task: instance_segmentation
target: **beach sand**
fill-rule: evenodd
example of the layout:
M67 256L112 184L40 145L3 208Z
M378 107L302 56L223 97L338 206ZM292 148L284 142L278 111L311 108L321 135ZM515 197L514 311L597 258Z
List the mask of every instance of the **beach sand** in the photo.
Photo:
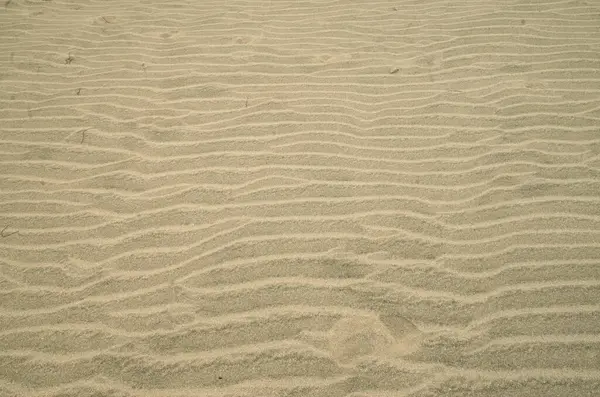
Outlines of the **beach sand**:
M0 10L0 396L52 397L234 397L365 396L598 397L600 386L600 3L592 1L420 0L372 1L8 0Z

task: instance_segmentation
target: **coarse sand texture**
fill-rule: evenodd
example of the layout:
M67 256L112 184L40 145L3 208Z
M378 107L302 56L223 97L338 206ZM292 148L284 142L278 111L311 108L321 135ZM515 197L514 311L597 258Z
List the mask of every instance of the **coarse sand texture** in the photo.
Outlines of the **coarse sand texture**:
M0 11L0 397L600 397L600 0L1 0Z

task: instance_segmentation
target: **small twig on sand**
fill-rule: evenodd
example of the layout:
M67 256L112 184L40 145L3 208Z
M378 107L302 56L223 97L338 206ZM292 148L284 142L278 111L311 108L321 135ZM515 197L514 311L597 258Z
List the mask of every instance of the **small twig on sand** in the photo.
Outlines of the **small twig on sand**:
M5 238L18 233L18 231L11 232L9 233L5 233L5 232L8 228L8 226L5 226L0 232L0 236L3 238Z
M245 106L247 109L248 105L248 97L246 97Z
M81 142L80 142L82 145L85 139L85 132L91 129L92 128L86 128L74 132L68 135L65 139L65 141L69 140L71 137L77 134L81 133L82 135Z

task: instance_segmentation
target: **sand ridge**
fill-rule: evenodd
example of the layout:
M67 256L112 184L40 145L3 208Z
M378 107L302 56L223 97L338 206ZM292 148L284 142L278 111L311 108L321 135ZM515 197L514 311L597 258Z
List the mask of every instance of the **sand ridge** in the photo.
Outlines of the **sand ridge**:
M0 8L0 396L217 396L412 396L546 396L593 397L600 391L600 56L600 6L591 1L416 1L219 1L8 0Z

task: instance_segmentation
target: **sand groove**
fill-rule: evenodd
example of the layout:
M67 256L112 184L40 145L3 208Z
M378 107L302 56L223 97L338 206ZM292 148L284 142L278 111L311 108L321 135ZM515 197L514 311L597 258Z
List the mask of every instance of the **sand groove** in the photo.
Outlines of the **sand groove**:
M8 0L0 11L0 396L328 396L554 396L593 397L600 388L600 35L600 7L591 1L344 1L219 1Z

